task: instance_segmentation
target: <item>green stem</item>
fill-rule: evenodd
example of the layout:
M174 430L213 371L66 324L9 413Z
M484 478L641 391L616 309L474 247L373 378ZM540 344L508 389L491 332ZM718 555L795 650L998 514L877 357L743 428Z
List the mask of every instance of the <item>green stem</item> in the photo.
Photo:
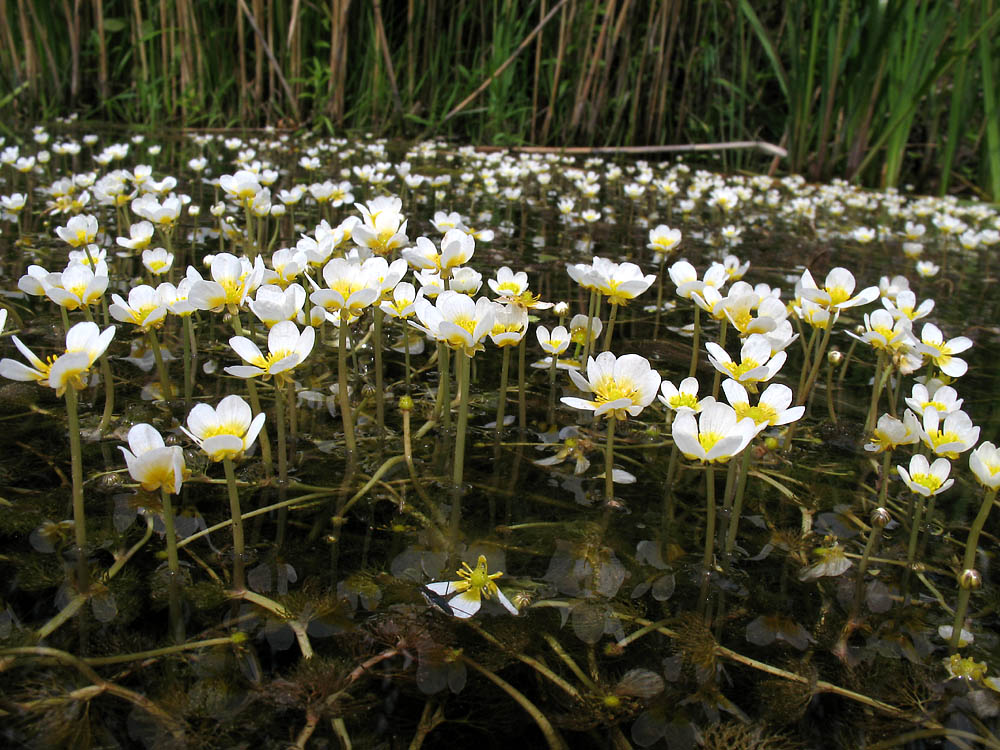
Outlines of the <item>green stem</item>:
M657 295L653 337L654 341L658 339L658 335L660 324L662 308L663 288L663 272L665 259L661 259L659 266L659 270L657 274Z
M975 569L978 540L997 495L997 488L991 488L986 491L983 501L970 529L963 556L962 572ZM956 607L950 650L953 654L957 649L962 627L964 623L971 591L970 587L962 585L960 591L958 603Z
M882 508L887 506L887 499L889 479L889 473L891 470L891 464L892 450L887 448L883 453L881 472L881 481L879 493L879 504Z
M558 359L558 354L553 352L551 355L551 361L549 369L549 391L547 417L547 421L550 426L554 424L555 420L555 409L556 379Z
M518 380L519 384L518 393L519 425L522 432L527 429L526 402L526 336L522 335L518 347Z
M706 616L708 600L710 575L714 550L716 518L714 468L710 463L705 465L706 479L706 526L704 547L701 572L702 578L700 600L700 610L702 615Z
M243 520L233 462L229 457L223 460L227 483L231 515L234 552L233 559L233 588L237 591L245 591L245 558Z
M338 396L345 436L346 449L349 454L354 454L356 450L354 427L348 388L347 365L347 344L349 324L348 316L342 314L340 320L338 354Z
M619 305L613 301L610 303L611 309L608 326L605 336L603 348L603 351L610 351L611 342Z
M720 322L719 343L719 347L725 348L728 326L728 319L724 319ZM721 372L716 370L713 378L712 397L717 400L721 381Z
M501 440L504 426L508 384L511 346L503 346L502 363L500 377L500 388L498 394L496 413L496 424L495 426L497 443Z
M612 503L614 499L613 476L613 442L615 429L616 419L613 413L610 413L607 418L607 431L605 449L605 503Z
M183 316L183 323L182 339L183 343L183 358L184 392L185 408L189 410L191 406L191 400L193 392L193 366L192 347L190 331L190 316Z
M904 576L903 588L905 600L908 602L909 598L908 587L909 578L913 568L919 532L923 522L923 515L925 503L924 495L914 494L913 498L914 502L914 511L911 520L911 526L907 549L907 564Z
M157 336L153 328L149 328L147 332L153 352L164 400L169 401L173 398L173 395L171 386Z
M598 293L591 289L588 305L587 325L584 342L583 351L581 357L581 370L586 370L588 360L591 350L592 333L595 305L595 298Z
M885 352L881 349L878 353L872 394L864 428L864 435L870 435L875 426L879 399L881 390L880 385L882 378L882 374L885 367Z
M468 417L468 406L471 357L462 353L456 353L458 360L458 371L459 407L452 482L453 486L457 491L461 492L464 470L466 432Z
M288 481L288 456L286 434L285 403L284 383L280 379L276 379L274 383L276 420L277 424L277 441L279 492L279 499L284 500L287 495ZM282 507L278 514L278 526L275 545L279 548L283 545L288 511L287 507Z
M541 710L522 693L493 672L482 666L461 652L459 656L464 663L480 673L496 685L518 703L532 718L538 726L542 733L550 750L566 750L567 746L565 742Z
M261 448L261 458L266 478L271 478L273 469L270 441L266 430L262 430L258 438ZM246 380L248 395L252 411L254 416L262 412L260 400L255 381L253 378Z
M384 410L383 357L383 337L382 333L384 312L376 306L373 310L374 326L374 361L376 385L376 418L379 436L384 436Z
M439 393L442 399L442 419L443 427L446 431L451 429L451 402L450 385L451 355L450 348L445 344L443 344L440 351L439 365Z
M827 366L826 389L826 399L829 419L835 426L837 423L837 418L834 404L833 387L833 374L835 366L832 362L828 362Z
M169 619L171 636L175 642L180 643L185 640L184 625L182 618L180 595L180 574L174 518L170 492L166 485L161 485L161 497L166 540L169 577L168 589L169 593Z
M700 307L695 303L694 310L694 322L691 359L688 375L690 377L694 377L697 369L699 355L700 337Z
M82 457L78 411L78 394L70 384L65 391L71 456L72 498L75 542L77 558L77 586L79 593L86 594L89 590L89 568L87 563L86 546L87 542L83 482Z
M751 452L749 445L743 452L741 459L739 479L728 525L725 543L725 564L728 566L735 545L749 471Z

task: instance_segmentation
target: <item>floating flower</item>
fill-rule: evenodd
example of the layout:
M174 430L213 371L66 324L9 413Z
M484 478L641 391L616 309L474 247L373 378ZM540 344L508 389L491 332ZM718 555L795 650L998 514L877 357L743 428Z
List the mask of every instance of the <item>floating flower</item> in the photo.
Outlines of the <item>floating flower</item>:
M254 418L249 405L238 395L231 395L222 399L216 408L204 403L196 404L188 414L187 427L180 428L198 444L211 460L217 462L226 459L238 459L252 446L263 426L265 416L262 412Z
M488 573L486 556L480 555L475 568L470 567L466 562L462 562L462 568L456 572L460 580L454 581L432 582L425 587L439 596L449 597L447 603L453 615L463 619L471 617L479 611L483 599L495 598L507 611L514 615L518 615L518 610L506 597L494 581L503 576L503 572Z
M179 493L186 471L183 450L180 446L166 446L160 433L149 424L140 423L132 426L128 434L128 448L118 446L124 456L130 475L147 491L153 491L165 487L173 494Z
M572 381L579 389L594 396L592 400L574 397L563 397L560 401L573 408L594 411L596 418L607 414L609 418L624 419L628 416L638 416L652 401L658 391L661 380L659 373L651 369L648 359L635 354L627 354L617 358L612 352L603 352L596 358L588 358L587 378L572 370L568 370Z
M923 496L928 497L939 494L952 486L954 480L948 478L951 466L950 461L946 458L938 458L931 464L923 454L916 454L911 457L908 470L901 466L897 465L897 470L904 483L914 492Z

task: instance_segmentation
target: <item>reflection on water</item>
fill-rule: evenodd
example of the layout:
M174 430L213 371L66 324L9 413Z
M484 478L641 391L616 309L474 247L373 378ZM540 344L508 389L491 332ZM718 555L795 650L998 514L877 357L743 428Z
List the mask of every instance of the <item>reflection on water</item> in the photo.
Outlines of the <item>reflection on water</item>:
M892 468L927 448L898 442L889 460L863 446L870 441L873 378L884 385L876 416L891 408L902 419L905 398L947 411L915 378L930 373L918 353L880 356L865 337L879 301L838 310L825 350L826 330L807 320L872 285L897 306L935 299L932 321L946 334L969 336L968 372L951 383L984 440L997 440L995 210L797 180L715 175L679 165L480 153L434 144L310 141L277 134L164 137L162 153L135 142L117 162L107 135L74 156L55 154L39 171L5 168L3 193L27 192L0 238L8 327L42 359L64 351L62 311L43 294L18 293L30 263L61 272L68 247L54 233L74 212L99 218L93 251L106 257L111 296L143 283L180 282L190 262L206 280L212 254L246 252L266 260L256 304L301 309L316 342L283 378L264 326L246 300L226 297L219 310L168 311L155 337L120 322L108 358L116 387L109 429L100 430L107 393L96 364L79 394L87 533L86 565L92 583L80 593L64 401L50 388L7 380L0 389L1 720L8 742L44 746L227 747L252 738L269 746L414 747L530 738L532 745L672 748L997 746L995 583L988 559L996 518L986 518L965 627L973 640L948 659L959 584L955 581L983 491L962 451L952 461L946 494L911 493ZM798 336L773 381L811 394L801 421L765 428L740 455L718 465L687 459L673 446L681 414L656 402L615 424L610 464L606 418L568 407L561 397L592 398L566 371L601 349L614 315L610 351L639 354L677 391L732 398L704 351L719 343L739 365L739 313L712 309L742 273L756 295L746 325L769 304ZM502 266L527 273L529 311L524 348L489 342L471 359L464 399L460 352L450 352L449 378L440 378L447 351L388 313L376 320L369 305L344 332L308 298L319 286L347 297L364 286L323 268L329 260L360 245L393 258L404 248L442 254L406 282L431 289L436 283L495 298L488 284ZM215 406L229 392L259 401L268 416L261 437L233 466L232 484L221 467L180 430L194 402ZM133 483L119 450L135 423L151 423L184 457L184 487L172 500L177 567L167 561L164 495ZM565 268L596 256L635 263L654 282L633 301L599 311L602 333L586 344L586 313L596 311ZM132 202L115 195L190 196L166 234L173 267L143 264ZM702 281L713 260L719 288L695 322L668 269L682 257ZM234 329L258 347L273 379L248 381L225 370L246 364L230 344ZM234 487L243 513L245 591L235 590L229 491ZM475 253L459 273L425 274L448 266L447 231L464 228ZM403 226L352 205L385 194L401 197ZM534 326L578 326L565 351L542 350ZM661 256L648 231L662 223L681 229L682 241ZM849 268L858 288L821 291L828 270ZM249 261L221 285L226 295L258 272ZM227 201L218 176L252 170ZM820 306L800 292L808 268L819 286ZM345 405L355 426L357 451L346 452ZM498 278L505 296L524 292L510 276ZM319 156L322 168L306 171L300 156ZM691 370L692 335L702 355Z

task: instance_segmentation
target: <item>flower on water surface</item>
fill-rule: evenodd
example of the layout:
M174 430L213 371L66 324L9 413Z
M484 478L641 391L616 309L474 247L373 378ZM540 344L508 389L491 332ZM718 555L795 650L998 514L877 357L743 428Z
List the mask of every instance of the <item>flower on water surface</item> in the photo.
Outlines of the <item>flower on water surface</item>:
M15 345L32 366L7 358L0 360L0 376L17 381L35 381L42 385L55 389L58 396L62 395L69 386L79 391L85 387L83 376L107 348L114 336L115 328L111 325L102 332L95 323L84 321L74 325L66 334L64 355L51 355L44 363L15 336L11 337Z
M987 487L994 490L1000 487L1000 450L991 442L987 441L976 448L970 455L970 467L980 482Z
M805 410L804 406L791 407L793 396L792 390L786 385L775 383L770 384L760 395L756 405L750 405L748 391L736 380L728 379L722 383L722 387L727 399L736 412L738 418L742 419L748 417L754 420L759 431L769 426L778 426L788 424L801 418Z
M502 571L488 573L486 556L480 554L475 568L470 567L466 562L462 562L462 568L456 572L460 580L427 583L426 589L442 597L450 597L447 602L454 616L464 619L471 617L480 609L483 598L488 599L494 598L509 612L514 615L518 615L518 610L506 597L494 581L503 575Z
M739 420L735 408L707 397L703 402L701 411L697 418L693 411L685 410L678 413L672 424L672 433L674 441L680 451L689 459L696 459L704 463L723 462L743 451L759 430L753 419L746 417Z
M870 452L880 453L888 450L892 450L901 445L915 444L920 438L920 427L913 412L908 409L905 413L902 421L888 414L884 414L879 417L871 442L865 444L864 449Z
M756 383L770 380L782 368L787 356L783 350L772 356L771 343L764 334L752 334L745 339L741 349L740 363L735 363L720 345L710 341L706 345L711 363L716 370L753 389Z
M307 325L301 333L294 322L288 320L278 322L270 328L268 335L268 344L269 354L265 357L256 344L248 338L236 335L229 340L230 345L248 365L229 366L223 369L229 374L244 379L260 376L266 379L271 376L286 377L288 372L306 359L313 348L315 337L315 329Z
M897 471L904 482L912 491L925 497L939 494L952 486L954 479L948 479L951 466L950 461L946 458L938 458L931 464L923 454L916 454L911 457L908 470L897 464Z
M226 459L238 459L250 448L262 429L265 417L263 412L253 418L250 406L238 395L231 395L222 399L216 408L206 403L201 403L194 406L187 416L187 427L180 428L198 444L211 460L217 462Z
M941 330L935 325L931 323L926 323L921 330L921 340L916 347L919 352L928 356L941 371L950 377L960 377L966 373L968 365L964 360L952 355L963 352L970 348L973 342L965 336L961 336L945 341Z
M597 417L607 414L609 418L624 419L628 416L638 416L657 394L661 380L659 373L651 368L648 360L640 355L627 354L617 358L612 352L603 352L596 358L588 358L587 378L573 370L568 370L572 381L582 391L593 394L592 400L574 397L562 397L561 402L571 407L584 410L592 410Z
M972 448L979 439L980 428L973 425L971 418L963 411L959 410L946 416L942 424L937 410L933 407L925 407L920 438L925 445L938 455L953 459L957 458L958 454Z
M160 433L149 424L139 423L131 427L128 434L128 448L118 446L124 456L130 475L147 491L153 491L165 487L173 494L178 494L187 471L183 455L183 449L179 446L166 446Z

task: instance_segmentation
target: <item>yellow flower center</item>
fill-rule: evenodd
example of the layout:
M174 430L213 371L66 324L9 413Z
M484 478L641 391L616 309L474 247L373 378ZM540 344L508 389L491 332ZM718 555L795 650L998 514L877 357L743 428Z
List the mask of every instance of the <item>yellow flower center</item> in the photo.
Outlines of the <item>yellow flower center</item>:
M700 432L698 436L698 440L703 449L707 452L709 451L724 437L722 433L712 432Z
M850 292L845 288L841 286L835 286L826 290L830 296L832 306L833 305L837 305L847 301L850 297Z
M604 376L593 386L596 403L600 403L612 401L625 398L635 403L638 396L638 389L636 385L627 380L617 380L611 376Z
M936 475L930 474L912 474L911 479L913 482L927 489L932 493L939 489L943 482Z
M231 435L242 439L244 432L244 428L239 424L234 422L220 423L207 428L201 436L202 440L221 435Z
M669 399L669 406L675 410L681 407L688 407L692 409L696 409L698 400L694 394L682 392L679 392L677 395Z
M777 419L778 415L776 410L767 404L759 404L756 406L751 406L745 402L733 405L739 420L749 416L757 425L768 424L773 424Z
M734 379L739 381L742 376L761 365L751 358L738 364L731 362L725 363L725 366L729 371Z

